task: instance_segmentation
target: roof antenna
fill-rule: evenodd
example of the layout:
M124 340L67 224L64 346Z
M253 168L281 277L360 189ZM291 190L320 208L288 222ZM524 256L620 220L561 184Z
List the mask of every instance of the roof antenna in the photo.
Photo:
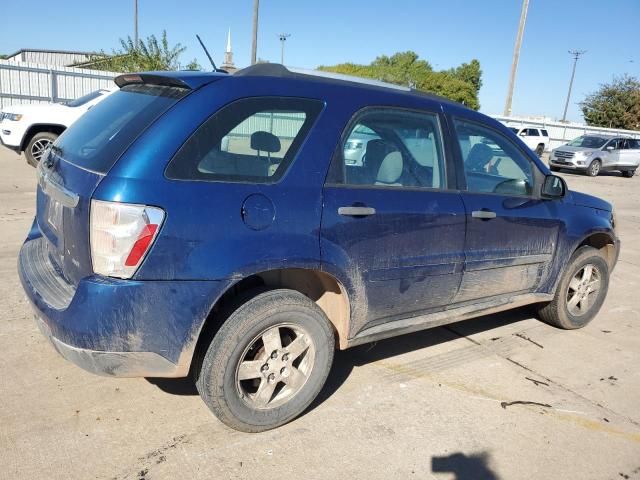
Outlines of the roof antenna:
M212 58L204 44L198 34L196 34L196 36L198 40L209 60L213 68L214 73L215 72L219 72L228 73L224 70L218 69L215 64Z

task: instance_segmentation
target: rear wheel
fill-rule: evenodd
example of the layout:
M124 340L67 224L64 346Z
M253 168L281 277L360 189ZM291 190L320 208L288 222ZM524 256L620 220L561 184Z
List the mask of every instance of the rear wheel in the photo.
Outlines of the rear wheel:
M335 342L333 329L323 311L313 302L299 292L281 289L259 293L235 310L224 323L207 349L197 376L196 384L201 397L216 416L224 423L234 429L247 432L259 432L277 427L293 419L302 413L319 393L328 375L333 359Z
M24 153L28 163L33 166L36 167L45 151L58 137L55 133L47 132L40 132L35 134L28 143Z
M601 169L601 164L600 160L596 159L597 160L593 160L589 166L586 171L587 175L593 177L597 176L600 173Z
M538 157L541 157L544 152L544 144L540 144L536 147L535 152Z
M633 170L628 170L622 171L622 175L627 178L630 178L634 176L636 171L635 169Z
M563 329L574 329L584 327L596 316L604 301L608 290L609 276L609 270L608 265L600 251L592 247L586 246L580 248L573 254L557 287L555 299L538 310L541 319L550 324Z

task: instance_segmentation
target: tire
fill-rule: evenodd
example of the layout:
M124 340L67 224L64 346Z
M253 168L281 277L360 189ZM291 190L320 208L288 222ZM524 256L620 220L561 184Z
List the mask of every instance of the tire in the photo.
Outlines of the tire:
M627 178L632 178L635 174L636 170L635 169L633 170L628 170L622 171L622 175Z
M544 151L544 144L540 144L536 147L535 152L538 157L540 157L543 155Z
M597 176L600 173L601 169L601 163L599 159L594 159L588 167L586 171L586 175L593 177Z
M202 399L216 416L229 427L244 432L261 432L281 426L299 416L317 396L324 384L331 368L335 346L335 338L332 326L322 310L303 294L292 290L278 289L256 294L234 311L223 324L206 351L196 375L196 385Z
M543 321L557 327L564 329L575 329L584 327L597 315L606 297L609 281L609 268L605 259L598 249L587 246L582 246L572 256L557 287L554 300L539 309L538 314ZM581 296L585 298L586 304L579 300L572 308L572 300ZM599 282L595 291L590 292L589 286L596 280ZM591 266L591 273L585 285L585 273Z
M41 156L45 149L58 138L57 134L49 132L40 132L35 134L28 143L24 152L28 164L34 167L37 167Z

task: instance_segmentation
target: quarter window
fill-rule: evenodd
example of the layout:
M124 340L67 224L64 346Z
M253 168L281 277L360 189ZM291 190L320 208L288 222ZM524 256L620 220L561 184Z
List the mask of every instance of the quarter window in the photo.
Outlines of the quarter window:
M532 195L534 184L534 168L530 160L509 140L501 134L491 129L472 123L456 119L454 123L464 163L464 169L468 192L495 193L506 195L520 195L527 196Z
M183 179L255 182L260 183L271 183L280 179L291 163L308 133L313 122L322 108L322 103L316 100L279 97L263 97L242 99L227 105L202 124L180 149L168 166L167 177L175 179Z
M352 185L365 185L395 187L441 188L444 184L444 166L439 122L436 114L422 113L411 111L378 108L365 111L349 129L341 148L335 156L329 179L329 183L342 183Z
M542 136L547 137L549 136L548 131L546 129L542 129L540 130L542 135Z

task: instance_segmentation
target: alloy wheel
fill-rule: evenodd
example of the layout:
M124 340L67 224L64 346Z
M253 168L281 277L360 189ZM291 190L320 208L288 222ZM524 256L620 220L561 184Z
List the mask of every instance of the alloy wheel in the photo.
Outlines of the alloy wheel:
M309 334L303 329L296 325L288 324L280 324L268 328L253 339L243 353L237 366L235 376L235 384L241 399L250 407L256 409L270 409L275 408L289 401L298 394L307 381L314 365L315 347Z
M594 304L598 296L600 289L600 280L601 276L600 272L596 266L592 264L587 264L580 268L573 277L569 284L566 298L568 311L572 315L578 317L586 314Z
M51 140L43 138L38 140L34 142L31 148L31 154L34 160L35 159L38 163L47 149L53 142Z

